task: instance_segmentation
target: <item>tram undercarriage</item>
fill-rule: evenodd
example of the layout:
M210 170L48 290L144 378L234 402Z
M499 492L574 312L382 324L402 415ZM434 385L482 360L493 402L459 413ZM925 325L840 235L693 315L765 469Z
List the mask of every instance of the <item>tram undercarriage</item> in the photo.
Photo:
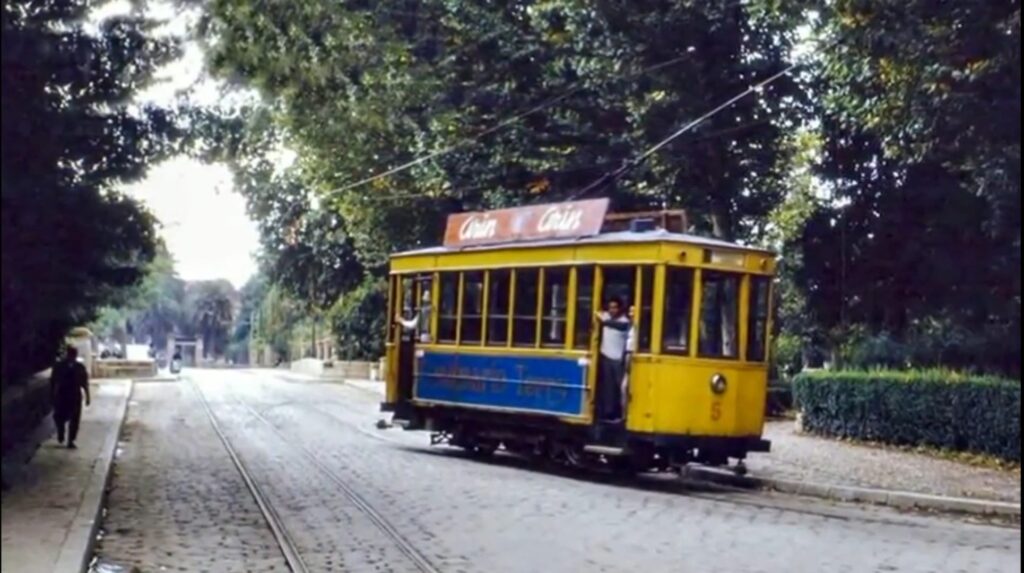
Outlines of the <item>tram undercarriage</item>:
M681 471L690 463L722 467L735 460L731 470L740 475L747 473L744 461L749 452L767 452L771 444L759 438L711 438L684 436L662 436L630 432L621 424L595 424L591 426L579 426L541 417L468 412L460 409L401 407L408 414L402 419L396 417L395 424L409 430L430 430L430 445L445 445L460 448L475 457L486 458L501 450L521 457L574 468L622 473Z

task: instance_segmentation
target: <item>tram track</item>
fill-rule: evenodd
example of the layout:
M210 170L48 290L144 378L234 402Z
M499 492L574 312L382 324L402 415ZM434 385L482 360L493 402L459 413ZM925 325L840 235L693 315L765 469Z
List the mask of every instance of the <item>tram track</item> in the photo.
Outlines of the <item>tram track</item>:
M243 480L247 488L254 499L276 542L290 570L294 573L308 573L310 570L303 559L296 545L284 525L282 520L276 510L254 478L222 429L205 395L194 380L188 379L197 394L211 425Z
M847 522L854 521L887 524L899 523L906 525L907 521L901 516L877 511L876 507L841 503L822 504L816 499L758 489L746 488L709 481L686 474L667 480L658 479L665 474L642 473L630 476L618 476L611 473L552 464L550 460L537 461L517 454L505 454L485 459L473 459L475 463L503 466L523 471L538 472L573 479L682 496L703 501L769 511L778 511ZM463 450L431 447L426 449L404 441L383 437L380 430L368 430L362 425L342 418L317 406L311 409L368 438L381 442L385 442L407 451L431 452L438 456L467 457ZM347 401L339 400L330 404L356 415L365 413L365 409L358 407ZM290 380L285 376L278 376L278 380ZM358 389L352 389L358 393L363 393Z
M416 569L424 573L442 573L439 569L400 532L362 495L307 448L290 439L258 410L237 397L233 397L232 401L247 412L312 465L326 478L338 487L343 494L384 536L388 538ZM290 569L296 573L304 573L310 571L273 505L268 500L221 428L202 390L195 381L191 380L193 387L198 394L213 427L258 505L279 546Z

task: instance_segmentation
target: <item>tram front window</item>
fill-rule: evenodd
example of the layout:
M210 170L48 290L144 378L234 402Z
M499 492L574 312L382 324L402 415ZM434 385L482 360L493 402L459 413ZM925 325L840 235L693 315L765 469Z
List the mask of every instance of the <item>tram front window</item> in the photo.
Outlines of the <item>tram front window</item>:
M415 305L416 301L415 294L415 283L412 277L403 277L401 280L401 287L402 297L401 314L402 318L407 320L413 318L415 314Z
M700 356L708 358L737 358L739 353L738 335L740 275L708 271L703 271L702 276L702 290L698 347Z
M689 354L689 347L693 286L693 271L685 268L669 267L666 274L666 281L662 343L663 351L667 353L685 355Z
M762 362L766 359L767 332L769 309L769 296L770 280L766 277L751 277L749 299L748 340L747 361Z

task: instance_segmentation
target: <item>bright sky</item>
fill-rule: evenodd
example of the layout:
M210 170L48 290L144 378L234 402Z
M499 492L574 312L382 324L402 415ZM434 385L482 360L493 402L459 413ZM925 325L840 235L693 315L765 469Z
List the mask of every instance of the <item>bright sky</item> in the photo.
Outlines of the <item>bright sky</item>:
M144 180L127 187L127 191L144 202L162 223L161 233L176 263L176 269L180 277L187 280L228 279L239 289L256 270L255 255L258 248L258 233L255 223L247 217L244 200L234 189L230 171L224 165L210 165L185 157L179 157L152 167ZM205 76L202 51L197 44L186 44L183 57L159 72L155 84L138 96L138 102L165 106L188 102L209 106L230 99L250 97L245 94L225 94L222 85ZM169 3L153 2L146 7L150 14L166 23L163 28L166 33L182 34L194 20L195 13L182 12ZM104 4L101 12L94 15L93 22L108 16L130 12L132 3L122 0Z
M258 236L255 224L246 216L244 199L233 191L231 172L224 165L207 165L188 158L178 157L151 168L146 179L128 188L130 193L144 202L162 222L161 232L176 262L176 269L183 280L200 280L226 278L239 289L255 271L254 255L258 245Z

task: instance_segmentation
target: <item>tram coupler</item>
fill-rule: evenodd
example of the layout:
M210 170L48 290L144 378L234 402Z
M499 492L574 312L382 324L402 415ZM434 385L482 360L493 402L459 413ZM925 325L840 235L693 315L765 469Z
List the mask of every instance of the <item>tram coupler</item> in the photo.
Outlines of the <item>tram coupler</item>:
M452 443L453 435L448 432L433 432L430 436L430 446L441 445L449 445Z
M747 476L748 470L747 466L743 460L739 460L735 466L733 466L732 470L733 474L739 477Z

